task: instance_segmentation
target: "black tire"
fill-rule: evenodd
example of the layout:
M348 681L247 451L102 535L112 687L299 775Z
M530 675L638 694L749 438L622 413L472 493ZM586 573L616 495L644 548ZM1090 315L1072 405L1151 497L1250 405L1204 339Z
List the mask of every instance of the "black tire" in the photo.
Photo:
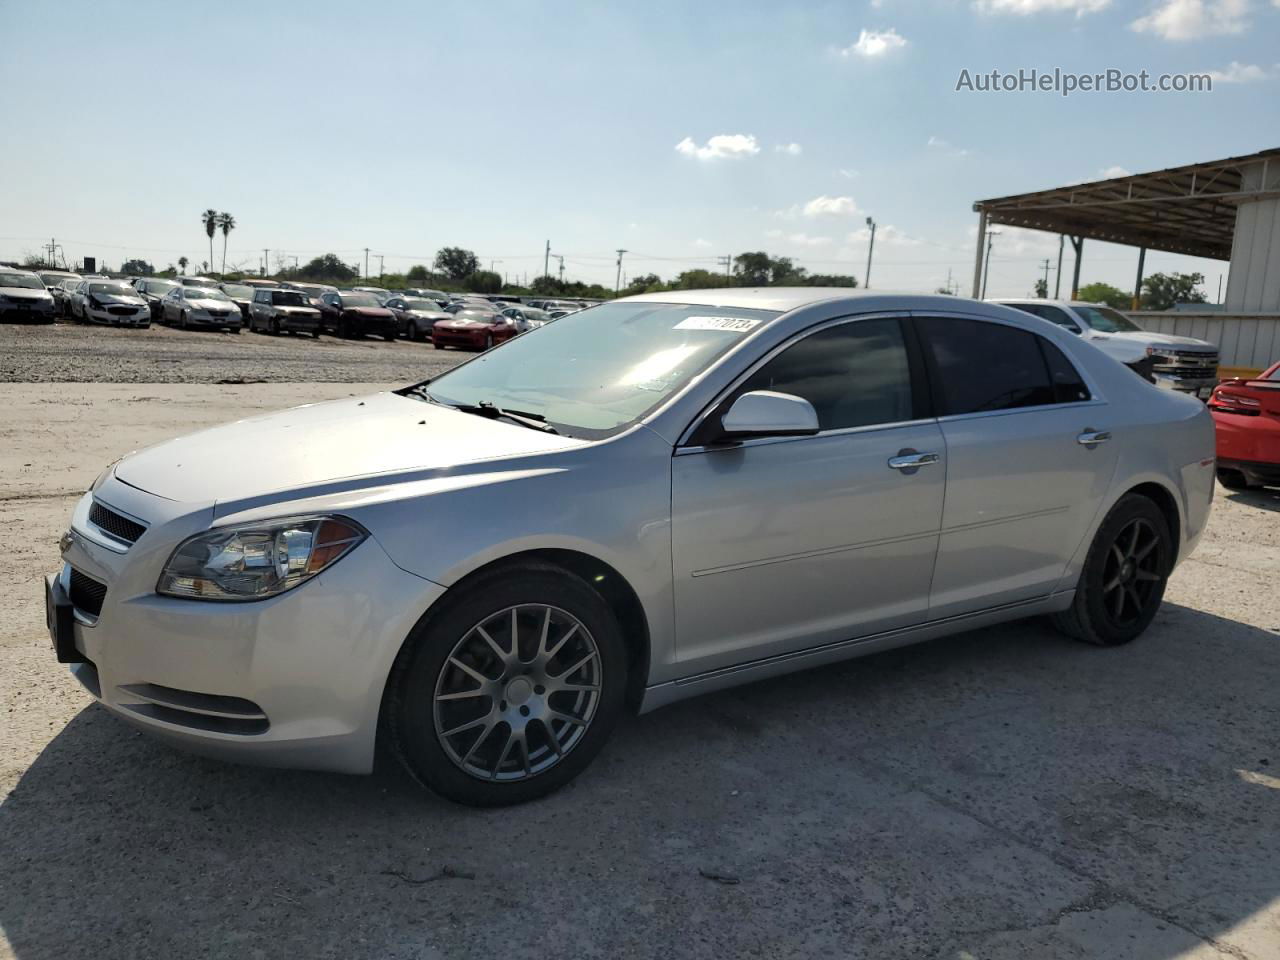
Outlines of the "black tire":
M311 336L312 334L313 339L318 339L321 337L321 333L318 328L311 331Z
M186 330L188 329L188 314L184 311L180 313L179 325L179 329Z
M1052 617L1055 628L1068 636L1099 646L1116 646L1130 642L1146 630L1158 610L1174 560L1173 539L1163 513L1149 498L1135 494L1126 494L1108 513L1090 546L1071 608Z
M612 611L597 592L578 576L548 564L530 564L491 571L444 599L442 608L419 621L406 641L390 674L382 717L388 746L407 771L422 785L452 801L475 806L502 806L534 800L559 788L581 773L601 750L624 709L628 659L622 635ZM583 732L546 770L514 780L483 779L459 766L442 745L436 728L434 691L458 643L486 619L523 604L541 604L563 611L580 622L594 642L600 667L598 700ZM501 721L478 737L479 741L512 729ZM535 738L542 725L531 722L527 736ZM486 695L490 711L497 712L500 706Z
M1228 489L1235 490L1245 490L1258 486L1250 482L1244 473L1238 470L1220 467L1216 472L1218 482Z
M410 325L408 332L408 339L414 342L423 342L426 338L425 333L422 328L415 323Z
M398 333L394 331L383 332L383 337L386 342L392 342L396 341L398 337Z
M279 319L275 317L272 317L269 322L269 329L271 336L281 336L281 328Z
M446 350L447 346L433 340L432 344L434 349L439 350Z
M243 328L239 326L232 328L230 328L231 332L237 335L242 334Z

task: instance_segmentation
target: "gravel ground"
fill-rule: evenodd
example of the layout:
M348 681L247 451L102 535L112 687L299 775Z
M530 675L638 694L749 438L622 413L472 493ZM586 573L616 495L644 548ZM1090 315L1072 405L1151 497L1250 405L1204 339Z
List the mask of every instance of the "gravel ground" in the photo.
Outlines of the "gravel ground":
M375 389L367 384L155 385L0 385L0 714L0 957L26 960L133 957L486 958L854 957L1019 960L1026 958L1273 958L1280 955L1280 699L1280 493L1219 494L1204 542L1172 578L1164 607L1146 636L1124 648L1102 651L1065 640L1037 621L1006 625L712 695L627 721L593 767L567 789L538 803L493 812L457 808L420 791L393 768L362 778L245 768L194 758L153 742L98 709L50 655L39 578L57 564L56 542L75 500L105 461L145 443L258 410ZM409 356L412 347L378 345L377 351Z
M245 382L359 382L408 383L432 377L457 364L471 354L436 350L429 344L375 340L347 341L325 336L316 341L309 336L270 337L263 334L187 331L156 325L144 330L60 324L52 325L0 324L0 382L202 383Z

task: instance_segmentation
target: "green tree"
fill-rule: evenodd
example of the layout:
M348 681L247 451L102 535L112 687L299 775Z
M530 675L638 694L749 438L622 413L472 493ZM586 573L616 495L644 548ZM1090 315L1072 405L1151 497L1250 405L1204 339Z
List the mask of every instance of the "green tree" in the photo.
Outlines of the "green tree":
M848 275L834 275L812 274L803 276L802 285L812 286L846 287L853 288L859 285L855 277Z
M795 264L791 258L785 257L774 258L762 251L742 253L734 258L734 280L738 285L755 286L778 285L782 284L801 285L806 283L806 269Z
M489 294L500 292L503 286L502 276L494 271L480 270L471 273L465 280L465 286L472 292Z
M622 293L624 295L637 295L655 289L661 289L663 285L660 276L650 273L633 277Z
M313 282L330 283L349 283L358 278L358 272L346 264L336 255L331 252L317 257L297 269L294 273L297 278Z
M696 269L682 272L673 282L672 288L681 290L696 289L710 289L726 286L726 279L723 274L702 269Z
M122 264L120 272L130 275L150 275L155 273L155 269L153 265L141 259L131 259L126 261Z
M446 247L438 251L434 263L434 268L438 271L445 273L449 278L455 281L460 281L476 272L479 267L479 262L474 252L458 247Z
M178 260L178 264L181 271L182 275L185 275L185 271L190 261L184 256L180 256Z
M1208 298L1197 287L1204 282L1204 276L1200 272L1186 274L1174 272L1169 274L1159 273L1152 274L1143 280L1140 301L1143 310L1167 310L1180 303L1206 303Z
M205 210L201 217L209 242L210 257L209 262L213 262L213 240L218 228L218 223L219 213L211 208ZM207 264L204 272L207 272Z
M1042 299L1047 299L1048 295L1048 286L1047 281L1043 276L1036 279L1034 288L1036 297Z
M217 228L221 230L224 241L222 255L222 267L220 273L225 276L226 268L226 259L227 241L230 231L236 227L236 222L233 216L227 212L220 212L217 217Z
M418 286L429 284L431 281L428 269L422 265L415 265L406 272L405 278L408 283Z
M1131 307L1132 300L1131 296L1118 288L1103 282L1096 282L1080 287L1077 291L1077 299L1088 302L1103 303L1114 308L1123 310Z

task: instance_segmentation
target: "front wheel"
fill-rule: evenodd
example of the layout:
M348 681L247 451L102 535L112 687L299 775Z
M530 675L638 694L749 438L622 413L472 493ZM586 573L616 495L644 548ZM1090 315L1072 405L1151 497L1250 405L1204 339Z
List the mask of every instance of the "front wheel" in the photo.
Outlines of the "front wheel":
M465 587L438 612L416 625L392 669L384 715L393 751L417 781L452 801L479 806L497 806L527 801L555 791L584 770L603 746L621 714L627 682L627 658L621 632L611 610L596 591L578 576L545 564L498 570Z
M1101 525L1088 552L1071 608L1053 617L1055 627L1069 636L1100 646L1115 646L1132 641L1150 625L1160 605L1174 560L1173 539L1163 513L1149 498L1135 494L1127 494L1114 506Z

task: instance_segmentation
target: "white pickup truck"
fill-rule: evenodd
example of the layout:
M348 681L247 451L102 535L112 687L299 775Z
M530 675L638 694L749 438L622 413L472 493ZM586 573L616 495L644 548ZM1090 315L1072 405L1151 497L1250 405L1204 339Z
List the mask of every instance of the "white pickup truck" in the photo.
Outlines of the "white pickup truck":
M1077 301L1037 299L994 299L990 301L1031 313L1061 326L1091 342L1101 350L1160 386L1207 399L1218 381L1219 350L1213 343L1193 338L1145 331L1122 313L1108 306Z

